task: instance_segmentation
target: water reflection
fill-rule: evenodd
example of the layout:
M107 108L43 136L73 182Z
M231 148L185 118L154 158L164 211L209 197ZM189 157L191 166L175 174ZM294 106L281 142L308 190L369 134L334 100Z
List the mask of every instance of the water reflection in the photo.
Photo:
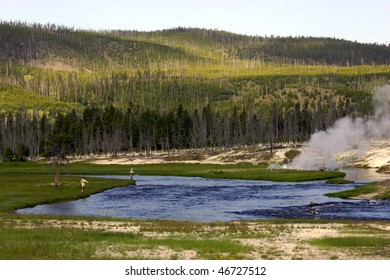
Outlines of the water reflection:
M365 182L382 181L388 179L390 179L390 175L388 174L384 174L378 173L377 174L376 169L368 168L367 169L361 168L353 168L349 169L343 169L339 171L346 173L345 179L355 181Z

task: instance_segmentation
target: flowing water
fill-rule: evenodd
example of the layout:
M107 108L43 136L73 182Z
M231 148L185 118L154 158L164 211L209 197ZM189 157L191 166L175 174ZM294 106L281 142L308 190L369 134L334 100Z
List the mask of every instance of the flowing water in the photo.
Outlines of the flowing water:
M112 189L84 199L64 203L48 204L17 210L18 213L29 214L41 214L103 216L143 219L162 219L204 221L225 221L245 219L296 218L309 218L390 220L390 201L371 201L349 200L325 197L324 193L340 191L353 188L358 183L346 185L331 185L321 181L298 183L286 183L262 181L209 179L190 177L135 176L136 185ZM124 176L104 176L115 178L127 178ZM93 188L93 179L91 179L89 187Z

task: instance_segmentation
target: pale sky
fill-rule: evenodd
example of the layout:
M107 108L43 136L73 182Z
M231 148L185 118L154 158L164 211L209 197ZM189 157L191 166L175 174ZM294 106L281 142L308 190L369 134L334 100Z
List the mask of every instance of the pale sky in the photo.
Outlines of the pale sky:
M271 36L316 36L337 38L369 43L390 44L390 0L297 0L293 1L281 0L198 0L194 1L184 0L89 0L0 0L0 20L17 20L44 24L49 22L76 28L100 30L115 29L150 31L178 27L194 27L215 29L250 35Z

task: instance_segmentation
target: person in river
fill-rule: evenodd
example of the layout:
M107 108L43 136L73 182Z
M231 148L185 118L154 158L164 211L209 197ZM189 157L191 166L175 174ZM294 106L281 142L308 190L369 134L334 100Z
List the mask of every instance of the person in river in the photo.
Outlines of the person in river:
M90 183L84 178L86 177L82 177L80 181L81 193L84 193L84 189L86 185L86 183Z
M134 173L134 169L132 168L131 167L130 174L130 180L133 180Z

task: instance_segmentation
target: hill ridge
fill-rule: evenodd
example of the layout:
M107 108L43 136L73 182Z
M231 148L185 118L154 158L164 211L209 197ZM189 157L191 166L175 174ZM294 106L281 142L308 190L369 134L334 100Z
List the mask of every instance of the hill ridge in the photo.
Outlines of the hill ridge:
M266 37L245 35L219 30L180 27L153 31L109 30L103 31L77 30L63 26L5 22L0 22L0 51L3 61L11 60L16 63L30 63L34 61L48 63L54 60L63 62L75 68L94 70L109 68L140 68L161 67L161 65L206 64L214 64L226 63L230 61L258 61L268 63L303 64L315 65L319 64L344 66L363 65L385 65L390 64L390 47L383 45L353 42L348 40L322 37L284 37L276 36Z

